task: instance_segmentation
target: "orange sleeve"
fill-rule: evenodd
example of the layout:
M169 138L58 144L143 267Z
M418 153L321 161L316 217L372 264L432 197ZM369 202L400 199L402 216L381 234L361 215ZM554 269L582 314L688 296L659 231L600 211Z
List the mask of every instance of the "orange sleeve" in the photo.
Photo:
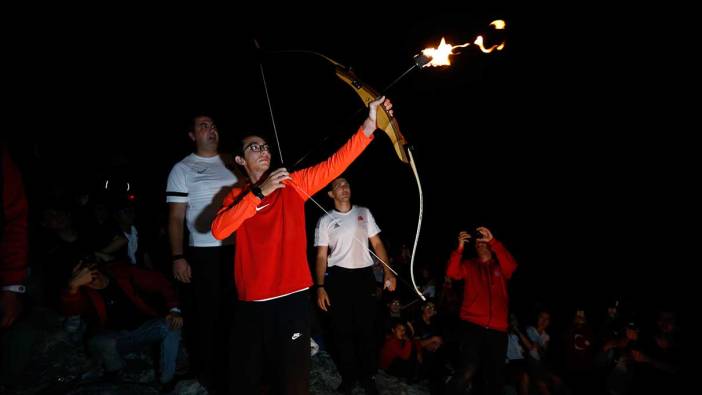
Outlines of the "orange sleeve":
M367 137L361 127L344 145L325 161L313 166L291 173L292 182L301 196L305 201L344 172L349 165L363 152L373 139L373 135ZM297 188L302 189L303 193Z
M256 212L256 206L260 203L261 199L249 192L242 195L244 190L241 188L233 188L225 198L222 206L213 221L211 226L211 230L214 237L219 240L225 239L238 229L245 220L254 216Z

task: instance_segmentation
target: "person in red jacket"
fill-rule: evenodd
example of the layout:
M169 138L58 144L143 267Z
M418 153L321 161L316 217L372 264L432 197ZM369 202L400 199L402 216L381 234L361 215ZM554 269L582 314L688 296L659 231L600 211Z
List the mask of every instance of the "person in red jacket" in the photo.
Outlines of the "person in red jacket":
M380 352L378 366L387 373L394 376L412 380L416 374L422 358L422 350L418 340L412 339L414 333L407 334L408 329L412 331L411 325L406 326L402 321L398 320L393 322L391 332L385 339Z
M369 104L369 115L357 132L338 151L325 161L314 166L289 173L286 168L270 169L271 161L270 145L259 135L248 135L241 140L241 148L235 157L236 164L242 166L249 179L231 190L214 220L211 227L214 237L221 240L236 232L236 248L234 264L234 277L239 300L236 313L232 355L235 359L232 390L241 394L259 393L262 376L270 373L275 394L309 394L310 340L310 308L308 288L313 284L308 262L304 203L314 194L340 175L370 143L377 128L377 108L382 104L392 117L390 101L382 97Z
M179 349L183 322L174 288L162 274L158 272L141 269L125 261L119 261L100 268L93 263L81 263L76 266L68 283L61 296L62 312L66 315L81 315L90 322L92 335L88 341L88 348L93 357L103 365L108 375L118 376L125 364L121 355L139 350L150 344L159 343L161 348L160 359L160 384L165 388L173 388L177 356ZM154 303L153 295L160 296L161 301L160 305Z
M0 200L2 204L0 216L0 329L5 329L11 326L22 310L21 294L25 292L24 283L27 277L28 257L28 207L21 176L19 170L11 158L9 152L3 143L0 147L0 165L1 171Z
M463 280L465 284L463 302L460 310L461 328L460 364L452 378L447 383L447 394L463 393L472 380L477 368L480 364L486 380L485 393L498 394L502 392L504 367L507 344L508 314L508 296L507 283L517 266L516 261L503 245L493 236L490 230L484 227L478 227L475 243L476 258L463 260L463 252L465 245L472 237L469 232L461 231L458 236L458 247L450 256L447 269L447 276L454 280Z
M28 274L28 206L20 171L11 157L6 145L0 141L0 308L0 393L3 393L4 387L16 384L22 372L30 362L31 350L37 332L26 318L27 312L23 302Z

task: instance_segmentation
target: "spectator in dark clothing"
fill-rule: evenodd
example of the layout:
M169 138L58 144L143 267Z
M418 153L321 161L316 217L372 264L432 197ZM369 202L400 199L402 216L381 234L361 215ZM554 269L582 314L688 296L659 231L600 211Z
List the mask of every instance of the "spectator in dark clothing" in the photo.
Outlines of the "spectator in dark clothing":
M640 349L639 340L639 330L638 325L634 322L629 322L618 338L613 339L605 343L598 358L599 362L604 368L604 373L606 377L605 388L607 393L618 394L625 394L629 393L634 377L636 366L636 362L634 358L634 353Z
M577 308L573 320L567 329L564 335L564 375L569 387L573 388L576 394L585 394L593 392L592 386L593 382L592 378L594 363L594 339L593 332L587 320L585 310Z
M419 318L413 322L414 334L414 338L421 349L422 363L420 373L421 378L428 378L432 393L439 393L448 372L445 366L447 359L447 352L442 334L443 332L438 323L436 309L433 302L429 301L422 304Z
M46 202L41 215L40 222L44 232L40 241L37 256L39 264L38 268L41 272L42 282L43 302L48 306L58 309L58 296L69 279L72 267L80 260L92 254L93 250L89 242L80 235L74 223L74 217L69 204L56 200Z
M632 359L638 363L635 376L634 393L640 393L647 391L651 393L678 393L682 390L680 382L681 355L676 332L676 321L675 314L671 311L662 310L657 312L654 335L650 338L643 341L640 350L632 350Z
M92 252L98 262L104 263L116 260L124 260L127 256L127 248L128 240L121 231L112 214L111 202L107 197L101 196L100 198L93 201L92 210L82 223L77 224L78 230L84 240L91 246Z

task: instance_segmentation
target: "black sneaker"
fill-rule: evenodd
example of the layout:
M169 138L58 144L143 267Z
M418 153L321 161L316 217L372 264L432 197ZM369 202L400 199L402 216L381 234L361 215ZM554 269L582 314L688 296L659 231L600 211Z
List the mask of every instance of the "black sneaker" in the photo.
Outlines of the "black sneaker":
M361 380L361 385L366 395L377 395L379 394L374 376L372 376Z

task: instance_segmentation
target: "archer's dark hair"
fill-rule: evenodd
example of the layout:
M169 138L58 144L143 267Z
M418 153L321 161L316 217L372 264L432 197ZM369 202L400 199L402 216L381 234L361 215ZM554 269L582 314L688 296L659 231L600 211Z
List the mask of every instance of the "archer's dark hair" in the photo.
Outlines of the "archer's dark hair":
M245 133L247 134L242 134L240 138L238 138L236 144L234 144L233 151L234 156L239 156L244 157L244 149L245 147L244 140L250 137L258 137L264 140L269 146L271 140L266 135L253 133Z

